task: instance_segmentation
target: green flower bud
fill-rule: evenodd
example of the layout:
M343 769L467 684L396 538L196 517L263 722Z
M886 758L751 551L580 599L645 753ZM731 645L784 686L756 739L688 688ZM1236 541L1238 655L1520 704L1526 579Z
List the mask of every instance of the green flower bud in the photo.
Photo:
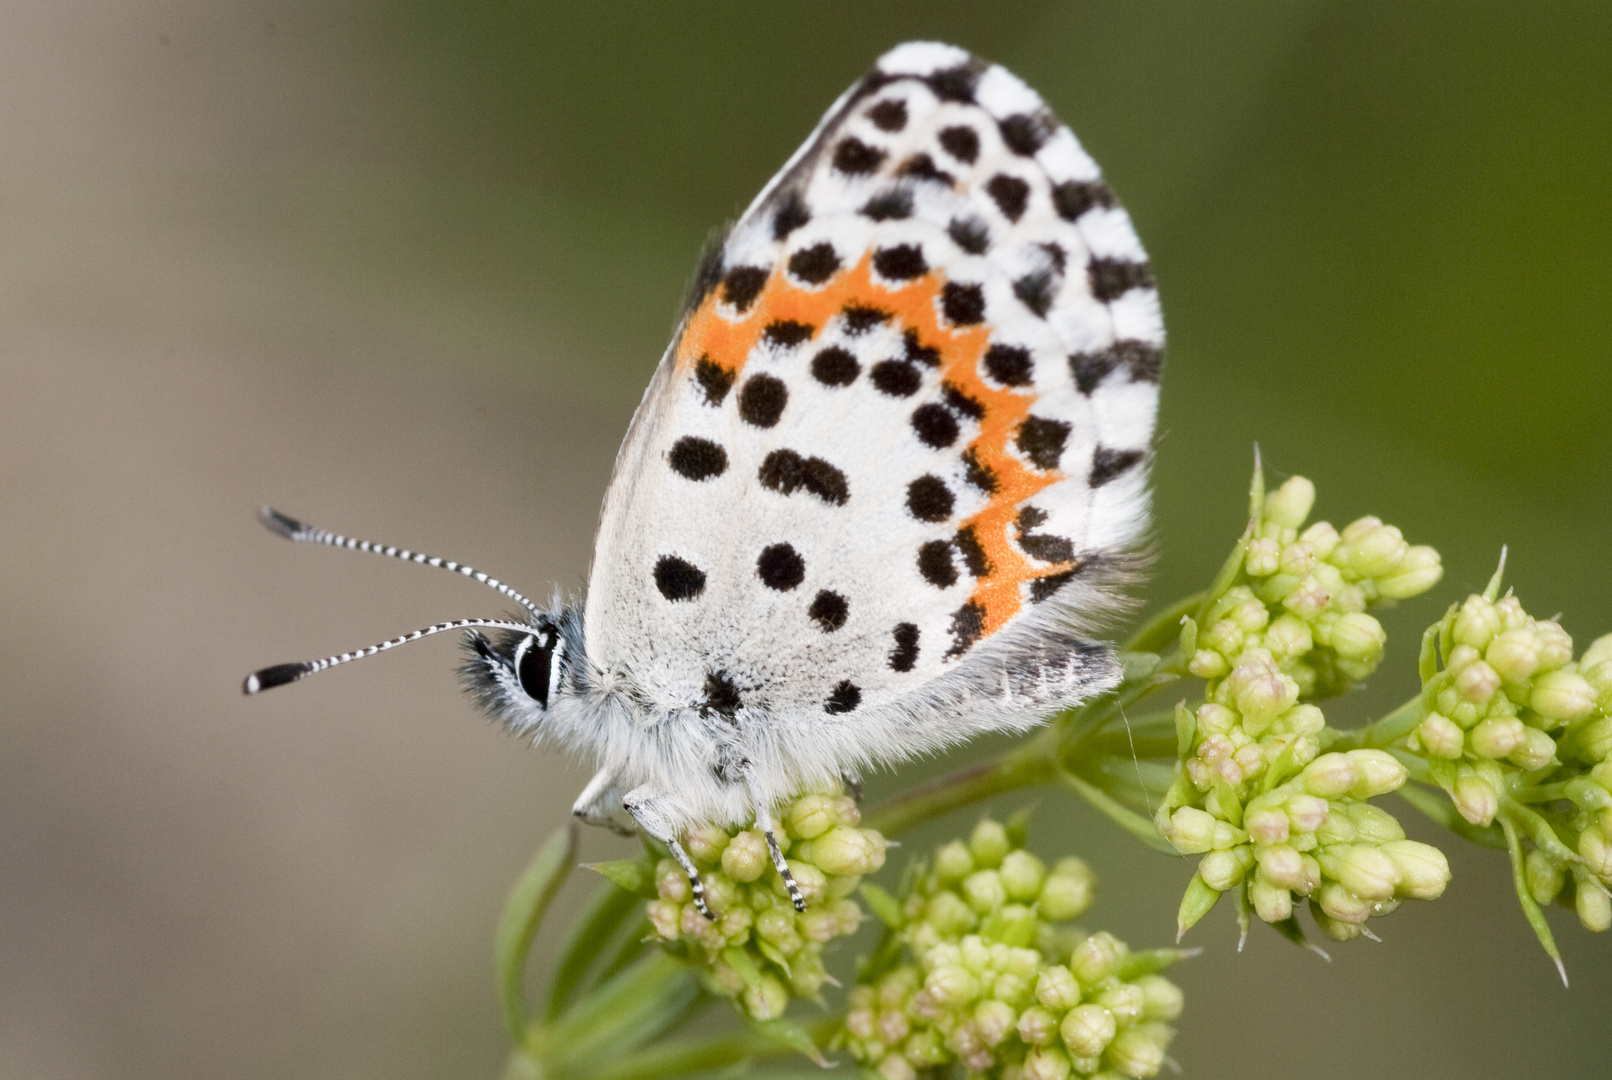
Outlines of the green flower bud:
M1303 543L1320 559L1329 559L1342 540L1336 529L1329 522L1316 522L1304 530L1298 537L1298 541Z
M1529 704L1543 718L1564 723L1579 720L1589 715L1596 706L1596 694L1586 679L1573 672L1558 670L1540 675L1535 681Z
M1281 547L1273 538L1257 538L1249 542L1244 558L1244 569L1252 577L1268 577L1277 571L1280 561Z
M1363 924L1371 914L1372 905L1370 901L1355 894L1340 882L1335 880L1324 882L1317 891L1315 899L1322 911L1331 918L1341 923Z
M1603 889L1581 881L1575 892L1575 908L1583 927L1593 932L1603 932L1612 926L1612 900Z
M1281 673L1269 652L1263 649L1249 649L1242 656L1226 681L1244 718L1244 726L1250 734L1258 734L1273 719L1296 703L1299 689L1293 679Z
M684 834L683 843L690 856L700 865L714 865L719 863L722 852L729 840L727 832L715 824L706 823L691 828Z
M923 921L945 936L957 935L972 929L978 922L973 910L958 894L948 891L940 891L929 898L924 911Z
M1407 839L1397 839L1382 844L1378 850L1391 859L1398 873L1397 895L1410 899L1429 900L1436 899L1442 894L1450 879L1450 871L1446 857L1440 850L1430 845Z
M1370 799L1396 790L1404 784L1408 776L1407 768L1389 753L1380 750L1358 749L1347 752L1347 756L1356 768L1359 779L1348 794L1355 799Z
M1320 579L1320 568L1326 564L1318 564L1316 571L1300 580L1294 588L1283 596L1281 602L1286 609L1296 616L1307 621L1313 620L1327 608L1332 600L1333 593L1324 586Z
M1478 705L1488 702L1500 688L1500 676L1483 660L1476 660L1461 668L1454 680L1454 686L1461 700Z
M1430 712L1423 720L1416 731L1422 746L1429 756L1453 760L1462 756L1465 736L1461 728L1448 718L1438 712Z
M1340 845L1324 853L1321 858L1323 870L1356 897L1365 900L1385 900L1393 897L1399 882L1399 872L1392 859L1377 847L1363 844L1351 845Z
M789 991L780 980L770 974L762 974L757 982L746 987L741 996L741 1002L746 1012L752 1017L758 1020L769 1020L782 1016L789 999Z
M1051 1046L1038 1046L1027 1055L1023 1064L1021 1075L1024 1080L1068 1080L1072 1071L1072 1065L1067 1056L1062 1050Z
M1416 545L1408 548L1395 571L1376 580L1377 593L1384 600L1400 600L1410 598L1425 592L1433 586L1442 578L1443 570L1439 554L1434 548L1424 545Z
M1586 658L1580 663L1581 673L1597 695L1597 703L1603 712L1612 713L1612 658L1600 659L1592 662Z
M1151 1021L1168 1021L1178 1019L1184 1007L1184 996L1179 987L1161 975L1149 973L1136 980L1136 985L1142 989L1145 1003L1143 1014L1145 1019Z
M1521 721L1511 715L1483 720L1471 730L1470 743L1473 753L1490 758L1505 758L1527 744L1527 729Z
M1264 635L1263 644L1276 657L1301 657L1314 647L1313 635L1307 623L1291 614L1283 614L1271 623Z
M1528 851L1524 863L1525 877L1530 894L1537 903L1544 905L1554 902L1565 884L1565 870L1537 848Z
M1230 850L1212 851L1204 856L1199 865L1198 873L1209 887L1220 892L1228 891L1242 881L1253 861L1247 847L1239 847Z
M1119 1025L1123 1027L1141 1021L1145 1005L1145 996L1141 988L1131 983L1118 983L1102 990L1098 995L1095 1003L1104 1007L1112 1014Z
M1195 807L1184 806L1174 810L1165 829L1165 835L1175 849L1182 854L1202 854L1212 849L1217 821L1212 815Z
M1378 844L1403 839L1405 834L1397 819L1387 811L1365 802L1344 806L1343 811L1354 827L1356 837L1361 843Z
M1282 809L1273 807L1250 811L1245 815L1244 826L1251 839L1258 845L1283 843L1288 839L1290 822L1287 814Z
M825 794L808 794L797 799L788 808L783 816L786 827L793 836L802 839L811 839L820 835L837 823L833 797Z
M798 889L808 906L814 905L824 899L827 891L827 879L823 870L814 864L795 859L788 859L787 863ZM777 897L788 897L788 890L780 877L774 876L772 880L772 891Z
M1607 634L1595 640L1584 651L1580 659L1580 663L1583 668L1595 665L1607 660L1612 660L1612 634Z
M1273 492L1267 494L1264 504L1264 516L1266 520L1285 529L1298 529L1309 515L1314 503L1316 495L1314 484L1305 477L1294 475Z
M991 868L998 866L1011 848L1011 844L1005 828L1002 824L990 819L985 819L978 823L971 834L969 841L969 849L978 867Z
M1117 965L1128 953L1128 949L1112 935L1106 932L1099 932L1089 936L1077 945L1072 952L1069 967L1071 971L1084 986L1094 985L1114 972Z
M1555 759L1556 743L1548 734L1537 728L1524 727L1524 742L1508 756L1507 760L1525 771L1532 771L1546 767Z
M1196 677L1208 680L1223 677L1230 669L1230 664L1220 652L1200 647L1193 655L1188 665L1189 671Z
M1571 734L1571 744L1580 756L1589 761L1602 761L1612 757L1612 717L1603 716L1596 718L1576 729Z
M1248 890L1249 900L1259 918L1268 923L1278 923L1284 921L1292 915L1293 899L1291 891L1287 888L1279 886L1261 877L1250 882Z
M877 871L883 865L885 857L885 844L880 834L843 825L835 825L811 842L811 859L826 873L844 876L863 875Z
M1464 766L1457 775L1451 795L1454 805L1463 818L1473 825L1488 826L1498 811L1498 793L1494 786Z
M962 842L954 840L937 849L934 858L934 871L942 885L961 881L975 870L974 860L968 849Z
M771 866L770 857L765 840L758 831L746 830L735 835L722 851L721 864L724 873L735 881L746 883L754 881ZM681 871L672 863L675 872L681 875Z
M1408 550L1402 534L1396 527L1379 523L1355 532L1358 522L1345 529L1342 543L1333 553L1329 561L1359 578L1374 578L1392 574L1397 571Z
M1077 917L1089 908L1092 901L1093 880L1089 870L1083 876L1061 871L1054 871L1046 879L1036 905L1042 918L1052 922L1066 921Z
M1590 825L1581 832L1578 839L1577 850L1590 872L1602 878L1612 879L1612 846L1606 834L1599 825Z
M1292 830L1299 833L1313 833L1325 821L1330 808L1329 802L1324 798L1302 793L1295 793L1288 796L1283 805L1290 819Z
M1535 621L1534 631L1541 644L1541 671L1553 671L1569 663L1572 659L1573 650L1572 639L1560 625L1553 620Z
M978 980L968 969L959 964L945 964L930 971L925 980L924 990L934 1001L944 1007L956 1008L966 1004L978 997L980 990Z
M875 1070L882 1080L918 1080L918 1073L916 1069L905 1057L892 1052L883 1058Z
M1031 902L1036 900L1045 882L1047 874L1045 864L1035 856L1021 849L1011 852L1004 858L999 872L1009 897L1016 901Z
M1033 1046L1046 1045L1059 1033L1059 1022L1057 1017L1044 1007L1035 1004L1021 1013L1017 1025L1017 1031L1021 1040Z
M1271 886L1286 890L1303 890L1305 883L1305 868L1302 854L1284 843L1256 848L1255 855L1261 878Z
M1281 572L1301 578L1312 573L1318 561L1314 551L1301 542L1295 542L1283 548L1278 565Z
M1107 1057L1117 1070L1129 1078L1147 1078L1156 1075L1164 1063L1169 1037L1169 1030L1161 1025L1145 1024L1120 1032L1109 1047Z
M1380 623L1371 615L1363 613L1341 615L1331 627L1329 645L1342 657L1375 664L1381 659L1387 636Z
M1306 766L1298 780L1306 793L1324 799L1335 799L1345 796L1361 782L1360 772L1351 756L1340 752L1334 752L1320 755Z
M1116 1035L1117 1025L1115 1017L1105 1008L1096 1004L1085 1004L1070 1009L1059 1027L1059 1032L1065 1045L1078 1057L1095 1057L1103 1053Z
M1477 650L1484 650L1503 628L1500 612L1492 602L1480 595L1473 594L1465 600L1458 611L1453 627L1453 637L1456 642Z
M1007 901L1007 892L999 873L994 870L980 870L966 878L962 884L963 895L972 909L977 913L983 915L999 908Z
M1499 633L1488 645L1484 652L1485 661L1506 681L1512 683L1525 683L1539 668L1542 657L1541 643L1536 633L1530 628L1520 628Z
M1079 1004L1082 994L1080 985L1069 968L1062 965L1049 965L1040 972L1035 985L1034 994L1037 1001L1043 1006L1055 1012L1064 1012Z

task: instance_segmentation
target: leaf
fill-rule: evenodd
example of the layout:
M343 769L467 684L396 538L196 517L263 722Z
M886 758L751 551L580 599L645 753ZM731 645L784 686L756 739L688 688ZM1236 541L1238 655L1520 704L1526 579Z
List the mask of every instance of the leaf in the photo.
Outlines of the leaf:
M640 904L640 897L617 886L613 880L601 884L588 906L575 922L561 951L550 984L545 1015L549 1021L560 1015L576 994L584 988L584 981L628 919L636 912Z
M1034 809L1033 805L1024 807L1014 813L1005 824L1005 830L1011 844L1014 848L1021 848L1025 846L1032 814Z
M495 942L495 951L500 997L508 1033L517 1047L525 1042L528 1015L524 991L524 972L529 949L544 915L570 871L578 832L574 821L553 833L519 877L506 902L497 927Z
M747 1018L747 1022L751 1029L777 1043L799 1052L821 1067L827 1068L832 1064L824 1056L809 1033L802 1027L786 1019L777 1019L762 1021Z
M901 903L889 892L876 884L866 883L860 886L860 892L870 908L885 926L898 930L906 923Z
M656 898L654 867L643 860L629 860L617 860L586 864L582 867L603 876L626 892L647 899Z
M1183 760L1187 759L1192 749L1196 731L1196 718L1194 713L1188 709L1184 702L1178 702L1175 711L1175 722L1177 738L1177 757Z
M1177 941L1181 940L1185 933L1210 911L1219 900L1221 893L1207 885L1199 874L1195 873L1182 898L1178 911L1178 926Z

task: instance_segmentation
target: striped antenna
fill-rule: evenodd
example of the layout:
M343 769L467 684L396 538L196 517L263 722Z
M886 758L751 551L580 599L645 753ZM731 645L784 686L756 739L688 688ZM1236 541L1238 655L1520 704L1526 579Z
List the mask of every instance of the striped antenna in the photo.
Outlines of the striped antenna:
M445 631L475 627L504 629L531 634L536 630L534 626L502 620L478 619L459 619L440 623L355 651L340 654L319 660L274 665L255 672L248 676L243 683L243 693L252 695L271 688L293 682L320 671L379 653Z
M284 538L297 543L318 544L377 554L414 563L453 571L482 583L522 605L536 617L543 614L530 600L501 582L471 567L452 561L391 546L385 546L336 534L301 522L266 506L259 508L259 518L266 528Z

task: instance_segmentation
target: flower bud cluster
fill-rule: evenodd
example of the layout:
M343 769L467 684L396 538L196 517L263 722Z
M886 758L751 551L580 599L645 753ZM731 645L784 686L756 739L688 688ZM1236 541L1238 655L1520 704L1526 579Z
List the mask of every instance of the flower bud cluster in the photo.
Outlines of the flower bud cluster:
M656 937L669 947L704 966L708 988L729 998L753 1019L781 1017L791 997L816 998L827 977L822 955L825 943L855 933L863 912L852 896L864 875L880 869L885 859L885 841L877 831L859 828L860 814L852 797L818 792L796 798L778 817L774 834L807 905L805 912L796 911L780 876L773 867L764 837L754 829L730 833L712 824L685 833L683 844L700 870L705 903L715 918L706 918L695 905L690 880L673 859L662 859L654 869L655 899L648 904L647 915Z
M1612 761L1612 634L1593 642L1576 661L1572 639L1555 620L1534 620L1512 594L1494 600L1475 594L1449 612L1437 629L1444 666L1425 680L1422 721L1406 740L1406 747L1428 760L1430 778L1447 792L1460 815L1475 826L1490 825L1515 795L1514 817L1533 843L1523 867L1530 893L1538 903L1571 902L1586 928L1599 931L1612 925ZM1537 791L1561 798L1531 798Z
M1326 521L1304 526L1316 494L1311 481L1295 475L1264 499L1261 518L1251 525L1242 556L1242 583L1226 590L1210 608L1193 645L1188 668L1202 679L1219 680L1234 671L1245 651L1260 649L1292 688L1282 692L1272 685L1266 693L1308 699L1332 696L1372 674L1382 657L1386 636L1378 620L1366 611L1374 604L1413 597L1432 587L1442 576L1441 560L1433 547L1408 545L1399 529L1368 515L1339 531Z
M1091 902L1092 874L1082 861L1069 857L1050 867L1016 845L1002 824L986 820L976 828L966 844L957 840L940 848L894 916L893 937L904 947L904 960L870 973L853 991L841 1041L867 1070L888 1080L910 1080L960 1063L970 1076L1060 1080L1089 1075L1151 1077L1160 1070L1183 1001L1181 991L1157 972L1177 957L1173 951L1134 953L1108 933L1085 935L1054 925L1081 914Z
M1399 530L1372 517L1360 518L1340 532L1324 521L1303 527L1316 495L1310 481L1295 476L1267 497L1245 540L1239 572L1209 604L1201 625L1188 620L1182 636L1191 672L1207 680L1204 703L1177 709L1183 754L1180 773L1155 818L1160 831L1180 853L1203 856L1179 914L1183 933L1227 891L1241 890L1249 908L1269 923L1289 921L1297 901L1306 898L1321 930L1342 941L1360 934L1368 917L1388 913L1406 898L1432 899L1442 893L1450 872L1440 851L1407 839L1394 817L1367 802L1404 784L1408 772L1398 760L1378 749L1323 753L1329 734L1325 715L1311 700L1336 694L1376 670L1387 636L1367 608L1375 603L1411 597L1431 587L1443 573L1438 554L1432 548L1408 545Z

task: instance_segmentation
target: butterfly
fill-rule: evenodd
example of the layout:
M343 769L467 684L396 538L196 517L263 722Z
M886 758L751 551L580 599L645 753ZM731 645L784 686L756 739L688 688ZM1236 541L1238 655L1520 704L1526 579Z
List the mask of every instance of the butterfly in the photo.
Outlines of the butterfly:
M704 895L679 836L696 822L756 823L798 908L804 906L773 835L772 809L788 796L992 732L1020 732L1119 683L1119 664L1092 632L1121 606L1148 520L1148 477L1164 330L1151 269L1133 227L1094 162L1035 92L1006 70L946 44L913 42L892 49L846 92L700 265L677 330L628 429L605 497L585 601L538 606L495 579L455 562L339 536L265 509L264 523L288 539L369 551L456 571L493 587L525 608L520 619L456 620L325 660L268 667L246 679L248 694L445 630L467 629L464 680L475 700L514 732L558 745L598 765L573 809L585 821L643 831L666 845Z

